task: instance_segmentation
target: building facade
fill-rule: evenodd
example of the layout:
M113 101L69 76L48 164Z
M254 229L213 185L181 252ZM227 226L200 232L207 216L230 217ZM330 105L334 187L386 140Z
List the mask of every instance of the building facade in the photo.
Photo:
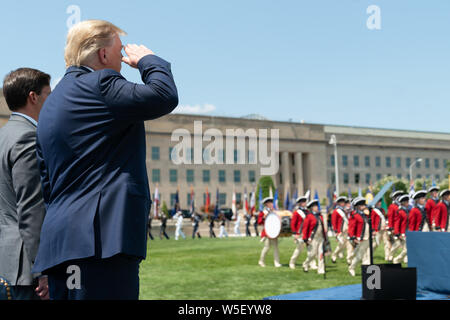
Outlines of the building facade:
M268 155L275 150L270 143L273 136L271 130L278 130L278 149L273 162L277 162L277 171L270 174L278 189L279 197L283 202L288 191L291 196L297 191L299 195L309 190L314 194L316 189L321 200L326 197L328 188L334 190L335 180L335 164L337 160L339 171L339 187L341 192L350 189L356 191L359 187L364 188L387 175L403 178L409 178L410 167L413 163L413 178L426 178L440 180L447 176L447 159L450 159L450 133L441 133L395 130L274 121L264 119L223 117L180 114L172 114L145 123L147 138L147 168L151 191L158 187L161 200L171 207L175 199L175 195L178 189L181 208L189 208L191 190L194 190L196 208L204 205L207 189L211 199L211 203L215 203L217 189L221 206L230 207L234 190L238 202L243 201L245 190L249 193L255 190L258 181L267 165L267 157L262 157L261 153ZM10 113L2 96L0 96L0 126L7 122ZM213 158L205 151L220 134L223 138L223 146L212 152ZM192 144L180 152L175 148L185 137ZM334 147L328 143L332 135L336 135L338 158L334 158ZM269 142L268 149L262 151L259 142L264 140L265 131ZM250 141L257 141L257 150L250 147ZM239 147L238 140L246 142L244 148ZM175 135L181 130L184 134L183 139ZM252 140L251 132L256 132L257 140ZM224 163L214 163L214 159L221 159ZM202 163L195 163L199 156ZM227 144L227 139L234 144ZM179 163L181 157L184 163ZM421 162L414 161L421 158Z

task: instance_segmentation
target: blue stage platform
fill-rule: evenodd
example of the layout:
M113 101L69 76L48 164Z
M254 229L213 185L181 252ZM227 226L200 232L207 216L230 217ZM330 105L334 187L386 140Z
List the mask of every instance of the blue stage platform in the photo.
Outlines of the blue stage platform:
M434 232L407 232L408 267L415 267L417 270L417 287L416 300L450 300L450 233ZM362 296L362 284L342 286L317 290L300 292L276 296L267 297L263 300L360 300Z
M275 296L267 297L263 300L360 300L362 296L362 288L361 284L355 284L357 285L352 285L335 287L323 289L308 291ZM450 295L436 293L429 291L422 290L418 290L416 298L418 300L450 300Z

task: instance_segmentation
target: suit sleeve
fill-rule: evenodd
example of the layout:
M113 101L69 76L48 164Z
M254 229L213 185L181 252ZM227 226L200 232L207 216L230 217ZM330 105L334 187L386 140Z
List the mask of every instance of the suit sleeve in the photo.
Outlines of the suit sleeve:
M176 86L171 71L170 64L161 58L155 55L147 55L138 62L138 67L144 84L138 84L127 81L120 73L110 69L101 70L99 80L100 90L106 104L110 109L114 117L122 121L127 121L134 122L155 119L167 114L174 110L178 103L178 95Z
M25 250L30 262L34 263L38 248L41 228L45 215L45 208L42 194L41 185L36 155L36 132L28 132L19 140L11 152L12 168L12 181L16 197L17 210L19 226L19 232L23 241Z
M47 168L43 158L41 147L39 141L39 139L37 139L36 146L36 153L37 165L40 177L42 193L43 198L46 209L48 207L51 191L50 183Z

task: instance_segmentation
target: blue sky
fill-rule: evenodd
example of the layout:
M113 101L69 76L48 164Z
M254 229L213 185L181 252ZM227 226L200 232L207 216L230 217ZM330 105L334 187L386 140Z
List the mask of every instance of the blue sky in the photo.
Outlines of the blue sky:
M71 4L81 8L81 19L104 19L113 22L128 33L122 42L144 44L160 56L171 62L180 97L180 105L195 107L206 114L237 117L257 113L274 120L288 120L318 123L449 132L450 103L450 1L444 0L427 1L409 0L330 0L292 1L216 0L72 1L2 1L0 8L0 26L2 33L0 75L22 66L34 67L50 73L54 79L61 77L65 69L63 53L67 29L66 22L70 15L66 11ZM368 5L377 5L381 10L381 30L370 30L365 26L369 16L366 12ZM141 81L138 72L124 65L122 70L125 77L132 81Z

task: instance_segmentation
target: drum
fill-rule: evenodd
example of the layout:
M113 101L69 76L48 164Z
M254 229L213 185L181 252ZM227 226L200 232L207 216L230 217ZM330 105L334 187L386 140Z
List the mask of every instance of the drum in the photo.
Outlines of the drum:
M265 221L264 226L266 234L269 239L274 239L280 237L287 237L292 235L291 228L291 219L292 213L289 211L286 210L282 211L276 211L271 213L267 215Z

